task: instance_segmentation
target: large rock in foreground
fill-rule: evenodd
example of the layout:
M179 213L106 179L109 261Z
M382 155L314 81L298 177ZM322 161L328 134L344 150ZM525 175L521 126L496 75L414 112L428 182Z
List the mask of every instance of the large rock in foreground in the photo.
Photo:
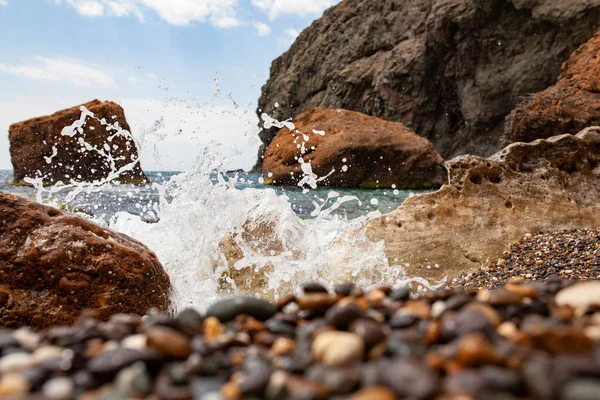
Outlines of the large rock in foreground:
M516 108L507 119L506 130L506 137L510 142L529 141L565 133L575 134L586 127L600 125L600 57L600 31L592 39L578 49L563 66L557 83Z
M48 206L42 205L13 195L0 193L0 327L10 327L31 326L37 328L73 323L84 309L91 309L103 320L116 313L136 313L142 315L150 308L169 309L170 280L154 253L140 243L126 236L98 226L91 222Z
M280 185L296 185L304 176L299 158L311 164L312 172L319 177L328 177L318 185L342 187L391 187L420 189L439 187L448 181L443 159L428 140L417 135L402 124L386 121L348 110L333 110L322 108L311 108L294 119L295 131L286 127L282 128L266 151L262 170L265 181Z
M590 128L576 135L563 135L528 143L515 143L488 159L474 156L461 156L447 162L450 184L434 193L415 196L406 200L396 211L368 222L367 236L374 241L385 241L385 248L390 264L403 265L410 276L419 276L436 281L446 276L452 277L460 273L472 271L497 259L516 241L526 234L544 231L600 227L600 128Z
M42 178L44 185L52 185L58 182L68 183L72 181L89 182L108 180L131 184L145 184L150 183L140 166L136 145L130 134L130 128L126 120L123 109L115 103L95 101L60 111L48 116L33 119L11 125L9 129L10 152L14 170L14 184L25 184L25 178Z
M403 123L432 142L444 158L449 159L460 154L490 155L499 150L505 118L525 95L543 90L555 82L562 64L576 48L587 41L600 27L600 2L585 0L558 1L548 0L345 0L325 12L323 16L302 33L288 51L272 63L269 80L263 88L259 104L259 115L265 112L279 120L290 118L311 107L344 108ZM260 133L266 149L277 131L270 129Z

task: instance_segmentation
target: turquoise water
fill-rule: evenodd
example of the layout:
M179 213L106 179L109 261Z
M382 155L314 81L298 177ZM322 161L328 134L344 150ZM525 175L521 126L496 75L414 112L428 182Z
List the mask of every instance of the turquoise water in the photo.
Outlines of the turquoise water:
M325 208L335 202L333 198L328 199L328 195L333 191L342 196L353 196L358 199L346 202L331 214L343 216L348 219L353 219L377 211L383 214L393 211L407 198L422 191L409 191L386 189L342 189L320 188L304 193L300 187L276 187L266 186L260 183L260 175L241 172L231 172L222 174L225 180L234 180L234 187L238 190L254 189L265 190L274 190L279 196L286 196L293 211L302 218L309 219L316 207L326 203ZM158 219L159 185L167 181L179 172L147 172L145 172L153 184L152 186L137 187L128 185L109 185L97 191L79 193L73 200L68 202L69 207L107 221L118 212L124 211L134 215L139 215L143 220L154 221ZM35 196L36 192L35 188L15 186L8 184L12 177L12 171L6 170L0 170L0 191ZM66 189L53 195L56 200L63 202L70 189ZM217 181L217 173L214 172L213 180Z

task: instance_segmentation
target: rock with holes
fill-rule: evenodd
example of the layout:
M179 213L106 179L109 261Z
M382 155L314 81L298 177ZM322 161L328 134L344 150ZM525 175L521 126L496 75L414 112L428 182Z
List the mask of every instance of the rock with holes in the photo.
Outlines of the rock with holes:
M115 103L95 100L82 105L59 111L51 115L32 119L11 125L9 129L10 152L14 171L14 184L27 184L26 178L41 178L44 185L52 185L61 182L66 183L75 182L114 181L131 184L146 184L150 182L141 168L136 146L131 134L123 109Z
M15 328L23 326L31 326L35 328L72 324L85 308L93 310L99 318L105 319L116 313L135 313L143 315L149 308L170 309L170 280L154 253L140 243L129 237L99 226L82 218L13 195L0 193L0 328Z
M329 109L318 107L307 110L293 119L295 128L292 132L288 127L282 128L266 151L262 170L265 181L280 185L295 185L307 177L305 166L299 162L300 157L304 163L310 163L312 172L321 179L319 186L383 188L394 187L408 189L438 188L448 179L443 159L428 140L419 136L402 124L383 120L360 113L341 109Z
M437 280L473 270L498 259L510 245L528 233L550 230L600 227L600 128L589 128L575 135L562 135L527 143L514 143L488 159L474 156L460 156L446 163L450 182L437 192L411 197L395 211L368 222L367 236L374 241L385 241L385 250L390 263L403 266L411 276L421 276L431 280Z
M591 126L600 125L600 57L600 31L595 36L573 53L570 59L563 64L557 83L544 91L537 94L513 110L506 124L506 138L510 141L530 141L566 133L576 133L585 128Z
M600 27L600 1L593 0L345 0L325 11L324 15L301 33L289 50L272 63L269 80L262 89L258 109L259 118L264 112L281 121L295 116L311 107L343 108L402 123L420 135L430 140L445 159L465 154L488 156L500 150L505 118L525 95L543 90L555 82L562 64L577 47L589 40ZM265 150L277 133L277 129L265 129L260 134Z

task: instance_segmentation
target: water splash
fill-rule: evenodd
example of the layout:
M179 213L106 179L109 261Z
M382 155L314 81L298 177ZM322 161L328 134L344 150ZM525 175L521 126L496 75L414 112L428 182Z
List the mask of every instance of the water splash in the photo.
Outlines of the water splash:
M362 286L389 285L416 280L425 285L424 280L408 279L401 267L389 265L382 242L374 243L367 239L364 222L381 214L376 212L351 220L333 213L347 202L361 202L354 196L342 196L331 190L325 199L316 198L313 204L315 208L309 220L299 218L293 211L288 198L277 194L273 189L236 189L236 179L225 179L224 170L225 160L218 152L218 146L212 145L201 151L193 168L172 178L167 183L153 183L152 188L158 192L160 201L154 204L151 211L155 214L157 222L150 224L130 213L119 212L108 221L109 226L142 242L155 252L171 278L174 289L174 303L178 309L189 307L203 308L217 298L232 293L249 293L272 298L296 289L304 282L319 281L330 286L341 281L352 281ZM79 194L100 191L122 173L133 168L138 159L120 169L116 169L109 147L94 147L82 141L81 145L87 151L93 151L102 155L112 167L109 175L104 179L94 182L73 182L67 185L43 187L41 178L28 181L36 187L38 202L68 188L67 203ZM298 158L304 176L299 184L306 192L316 188L324 178L314 174L310 163ZM82 117L63 130L64 135L75 135L84 131L86 118L96 118L87 110L82 108ZM263 113L264 127L287 127L294 133L295 127L291 121L280 122ZM111 125L101 121L115 135L132 135L115 124ZM303 136L302 148L309 138ZM319 135L327 134L318 130Z

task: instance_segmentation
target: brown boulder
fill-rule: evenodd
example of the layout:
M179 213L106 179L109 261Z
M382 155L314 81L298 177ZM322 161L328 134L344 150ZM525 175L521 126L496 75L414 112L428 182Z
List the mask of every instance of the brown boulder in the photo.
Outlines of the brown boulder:
M598 56L600 52L600 31L592 39L575 51L569 60L563 64L557 83L553 86L535 95L529 100L516 108L507 119L506 130L506 137L510 142L521 141L530 141L566 133L574 134L587 127L600 125L600 60Z
M13 195L0 193L0 327L13 328L24 326L43 328L53 325L65 325L73 323L84 309L92 309L103 320L116 313L135 313L143 315L149 308L170 309L170 280L154 253L140 243L122 234L115 232L73 215Z
M296 185L304 176L299 157L306 163L310 162L313 173L320 177L328 177L318 185L344 187L390 187L395 184L398 188L424 188L439 187L448 181L443 159L428 140L417 135L402 124L388 121L347 110L333 110L322 108L312 108L294 118L295 131L283 127L266 150L263 166L263 176L266 182L281 185Z
M123 109L115 103L95 100L82 105L59 111L49 116L31 119L11 125L9 129L10 152L14 170L14 184L25 184L25 178L43 178L44 185L52 185L58 182L68 183L72 181L85 182L93 182L110 178L121 183L132 184L148 184L149 180L141 169L136 145L130 134L130 128L126 120ZM86 115L82 127L62 130L73 125L82 118L81 107L84 107L94 115ZM83 140L96 149L88 148L79 141ZM113 173L122 170L116 177Z
M475 156L460 156L448 162L449 183L437 192L415 196L408 199L396 211L368 222L367 235L373 242L383 241L390 265L402 265L409 276L418 276L435 281L474 270L498 259L509 246L526 234L544 231L600 227L600 128L590 128L576 135L563 135L527 143L514 143L488 159Z
M522 96L543 90L554 82L562 64L576 48L587 41L600 27L600 2L593 0L377 0L344 0L326 11L322 17L301 33L289 50L272 63L269 79L263 88L258 107L258 114L266 113L279 120L290 118L311 107L343 108L401 123L430 140L446 160L461 154L490 155L501 149L500 139L504 131L504 119L517 104ZM276 130L268 129L260 133L265 149L276 134Z

